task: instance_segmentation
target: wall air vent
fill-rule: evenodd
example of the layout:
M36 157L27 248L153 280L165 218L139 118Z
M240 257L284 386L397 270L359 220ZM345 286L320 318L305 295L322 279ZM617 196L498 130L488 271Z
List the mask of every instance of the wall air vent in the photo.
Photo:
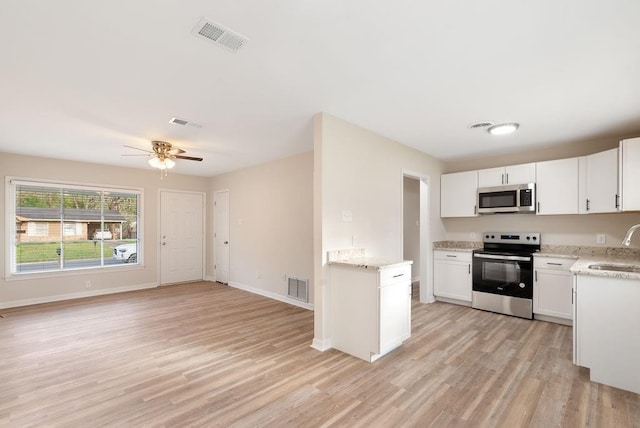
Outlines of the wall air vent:
M288 280L288 297L306 302L308 302L308 280L289 277Z
M236 52L248 42L248 38L245 37L223 26L207 19L203 17L192 31L192 34L206 40L234 53Z

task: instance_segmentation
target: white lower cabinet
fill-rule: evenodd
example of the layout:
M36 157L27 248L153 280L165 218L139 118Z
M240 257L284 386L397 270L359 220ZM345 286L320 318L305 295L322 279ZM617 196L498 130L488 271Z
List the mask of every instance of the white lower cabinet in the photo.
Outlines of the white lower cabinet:
M438 250L434 250L434 295L438 298L453 299L462 303L470 303L472 299L472 252Z
M574 322L574 364L590 368L590 380L619 388L640 394L640 342L638 336L640 329L640 312L637 307L640 300L640 280L578 274L575 281L576 316Z
M379 269L369 269L339 265L331 265L331 308L333 324L332 329L332 347L367 361L372 362L399 346L411 336L411 264L402 264Z
M573 275L569 270L571 266L575 263L575 259L569 258L534 257L534 277L533 310L534 314L557 318L562 323L569 324L573 317L572 295L573 281ZM548 321L555 321L552 318ZM545 317L536 317L543 319Z

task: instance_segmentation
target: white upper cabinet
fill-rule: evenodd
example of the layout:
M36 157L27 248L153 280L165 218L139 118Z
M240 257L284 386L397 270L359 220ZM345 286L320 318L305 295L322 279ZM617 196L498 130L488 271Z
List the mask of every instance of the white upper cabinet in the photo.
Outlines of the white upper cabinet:
M580 187L579 191L580 195L579 208L579 213L607 213L619 211L618 174L618 148L614 148L603 152L581 157L579 161Z
M478 183L478 176L477 171L468 171L459 173L443 174L441 177L441 217L472 217L477 215L476 202Z
M570 158L536 163L536 182L537 214L544 215L571 214L578 214L579 210L578 201L578 195L579 163L578 158Z
M517 184L536 183L536 163L525 164L515 165L504 167L485 169L478 171L478 187L491 187L512 184Z
M621 211L636 211L640 210L640 137L620 141L620 184L621 206Z

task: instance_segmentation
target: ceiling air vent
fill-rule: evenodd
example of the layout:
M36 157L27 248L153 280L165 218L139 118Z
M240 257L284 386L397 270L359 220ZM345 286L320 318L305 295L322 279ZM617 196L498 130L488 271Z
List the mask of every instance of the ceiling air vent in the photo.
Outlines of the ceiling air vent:
M248 42L249 39L221 25L207 19L203 17L192 31L193 34L228 50L235 53Z
M169 120L169 123L184 126L192 127L197 128L201 128L202 126L201 124L191 121L185 119L181 119L176 117L174 117Z

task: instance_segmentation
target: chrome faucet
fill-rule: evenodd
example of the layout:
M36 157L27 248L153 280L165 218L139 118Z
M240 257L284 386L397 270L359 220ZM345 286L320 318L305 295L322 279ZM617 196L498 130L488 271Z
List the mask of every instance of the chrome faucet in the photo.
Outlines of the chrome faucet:
M636 230L640 228L640 224L637 224L633 226L626 232L626 235L623 240L622 243L623 245L628 246L631 244L631 238L633 234Z

